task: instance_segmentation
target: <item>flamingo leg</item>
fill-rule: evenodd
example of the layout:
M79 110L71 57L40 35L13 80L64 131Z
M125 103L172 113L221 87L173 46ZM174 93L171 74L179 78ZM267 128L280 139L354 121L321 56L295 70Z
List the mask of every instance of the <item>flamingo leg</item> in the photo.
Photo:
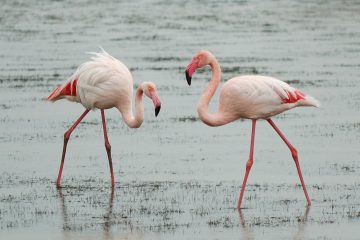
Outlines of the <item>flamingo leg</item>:
M115 183L114 178L113 167L112 163L111 152L111 146L109 142L107 133L106 122L105 118L104 111L105 110L101 109L101 113L102 119L103 128L104 136L105 146L107 153L109 163L111 178L111 184L113 188Z
M306 188L303 178L299 163L297 150L295 148L286 138L284 135L275 124L272 120L273 119L267 119L267 120L269 123L283 140L290 150L295 163L300 180L307 202L308 207L309 206L311 205L311 201Z
M66 151L68 141L69 141L70 136L73 131L87 114L90 110L91 109L86 109L84 112L69 129L65 132L64 137L63 151L62 154L61 162L57 179L56 184L57 188L60 188L61 186L61 179L64 163Z
M254 118L252 121L252 127L251 142L249 158L246 165L246 170L242 185L240 194L237 207L239 210L241 207L241 205L246 184L250 170L253 164L254 143L255 139L256 120Z

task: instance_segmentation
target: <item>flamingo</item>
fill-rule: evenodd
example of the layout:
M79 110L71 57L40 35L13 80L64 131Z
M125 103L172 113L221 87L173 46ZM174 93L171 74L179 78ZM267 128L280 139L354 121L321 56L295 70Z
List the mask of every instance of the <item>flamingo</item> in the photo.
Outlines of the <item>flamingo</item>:
M87 114L93 109L100 109L101 115L105 146L109 163L111 178L111 184L113 188L115 183L111 155L111 146L109 142L106 125L104 110L115 107L119 110L125 123L131 128L139 128L143 122L144 114L142 99L143 94L152 100L155 107L155 117L159 113L161 106L160 98L158 97L156 85L151 82L144 82L139 85L136 91L135 100L135 106L136 112L134 117L132 110L133 80L131 73L123 63L103 50L98 53L89 53L93 55L90 60L80 65L73 75L62 85L58 87L49 95L47 99L53 102L64 98L71 101L81 103L86 109L70 128L65 132L62 156L58 175L56 183L57 188L61 187L61 178L65 159L66 149L70 136L73 131Z
M240 210L246 184L250 170L253 164L254 146L256 123L258 119L265 119L272 127L289 148L296 166L302 187L307 201L307 205L311 206L311 201L306 188L301 171L296 148L291 144L275 124L271 117L296 107L301 106L309 106L320 107L319 101L282 81L272 77L256 75L237 76L225 82L221 90L218 111L212 114L208 110L209 103L219 85L221 78L221 68L215 56L210 51L202 50L194 56L185 71L188 84L191 85L192 74L199 68L210 65L212 72L212 76L209 84L201 96L197 106L199 118L206 124L213 127L227 124L241 118L252 119L252 128L249 159L246 164L246 169L237 206Z

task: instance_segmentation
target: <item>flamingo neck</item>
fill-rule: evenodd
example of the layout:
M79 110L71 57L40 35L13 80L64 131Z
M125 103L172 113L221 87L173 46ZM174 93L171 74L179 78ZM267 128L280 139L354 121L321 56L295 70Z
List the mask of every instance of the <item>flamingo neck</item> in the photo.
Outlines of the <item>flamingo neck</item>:
M204 123L210 126L220 126L226 124L226 123L222 117L222 114L218 112L216 113L210 113L208 109L211 99L214 95L219 85L221 78L221 69L219 64L217 60L214 58L210 65L212 69L212 76L210 82L208 86L204 91L198 102L197 110L200 118Z
M132 112L131 101L129 106L126 111L121 111L123 119L127 125L131 128L139 128L141 125L144 119L144 111L142 103L142 99L143 93L142 87L141 83L137 89L135 96L135 117Z

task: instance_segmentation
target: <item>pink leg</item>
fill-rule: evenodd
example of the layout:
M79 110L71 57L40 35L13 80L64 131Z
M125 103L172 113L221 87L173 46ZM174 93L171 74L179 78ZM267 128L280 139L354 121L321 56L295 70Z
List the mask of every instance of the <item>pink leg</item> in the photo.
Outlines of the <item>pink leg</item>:
M68 141L69 141L70 136L73 131L82 120L87 114L90 110L91 109L86 109L84 112L70 128L65 132L64 137L64 141L63 150L60 167L59 170L58 177L56 183L57 188L61 187L61 179L64 163L66 151Z
M268 119L269 124L270 124L282 139L289 148L291 152L293 158L295 162L298 173L305 196L307 200L307 204L310 206L311 205L311 201L307 192L307 191L302 175L298 159L298 155L297 151L293 145L289 142L283 134L278 128L272 120L273 119Z
M115 183L114 178L113 167L112 163L111 152L111 146L108 139L106 126L106 122L105 118L104 111L105 110L101 109L101 113L103 126L104 138L105 142L105 146L107 153L110 168L111 180L111 184L113 188Z
M246 172L244 177L240 194L237 207L239 210L241 207L241 205L245 188L249 173L253 163L254 144L255 136L256 120L253 119L252 122L252 127L251 142L249 158L246 165Z

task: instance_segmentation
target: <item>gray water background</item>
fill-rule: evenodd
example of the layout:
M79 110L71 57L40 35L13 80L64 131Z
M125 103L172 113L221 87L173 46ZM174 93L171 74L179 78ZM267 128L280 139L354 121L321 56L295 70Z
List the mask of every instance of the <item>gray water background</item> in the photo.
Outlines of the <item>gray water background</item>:
M360 2L356 1L108 1L3 1L0 5L0 199L0 239L281 239L358 239L360 211L360 149L360 85L359 81L360 27ZM191 88L185 83L184 68L199 49L209 49L217 57L222 67L224 81L236 75L251 74L269 75L283 80L320 100L321 108L298 108L277 116L274 120L298 150L302 169L313 205L308 209L289 150L266 122L259 122L256 136L254 164L249 178L242 210L240 215L235 207L248 156L251 126L250 121L238 121L219 128L210 128L197 119L196 104L210 77L210 68L195 73ZM108 166L104 147L99 111L91 112L75 131L69 143L63 178L63 189L57 190L54 185L59 165L64 133L83 111L82 105L63 101L52 104L44 100L49 93L71 75L77 66L89 58L84 52L97 51L99 45L130 67L136 85L143 81L155 81L162 101L162 109L158 118L154 117L152 102L145 100L145 120L140 129L128 129L115 109L106 112L115 171L116 187L113 193L110 188ZM209 108L216 111L218 92Z

